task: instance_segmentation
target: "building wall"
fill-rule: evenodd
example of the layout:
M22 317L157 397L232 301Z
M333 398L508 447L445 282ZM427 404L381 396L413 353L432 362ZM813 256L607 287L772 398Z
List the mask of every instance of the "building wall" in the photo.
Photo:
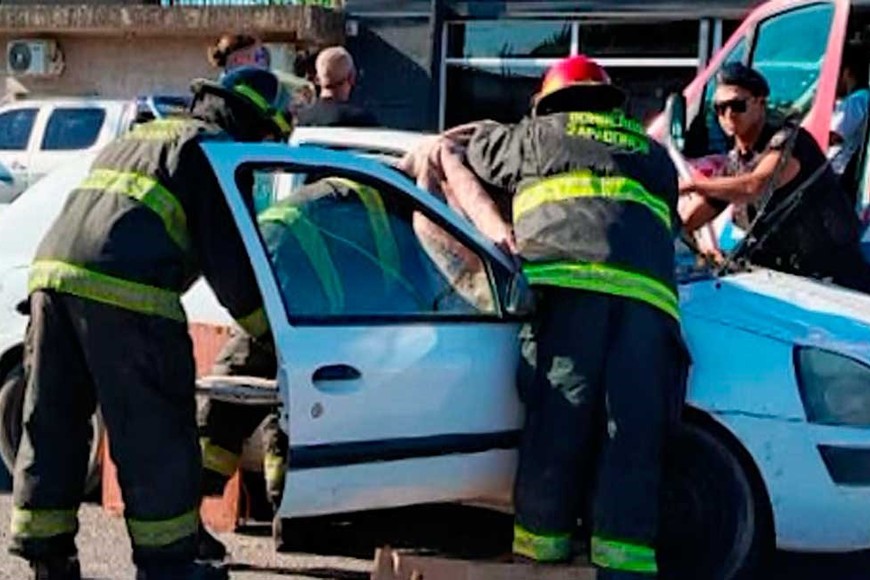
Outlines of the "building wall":
M431 36L428 18L377 18L379 19L360 19L357 36L347 36L346 43L348 49L353 55L361 76L353 99L373 110L381 124L392 127L413 130L432 128L433 112L436 106L430 99L431 76L429 70Z
M156 92L162 93L187 94L190 79L197 76L214 76L217 72L209 66L206 59L206 49L212 39L203 37L190 39L166 37L95 37L58 35L51 37L57 40L64 55L65 68L61 76L44 78L16 76L16 80L35 96L48 95L94 95L111 98L121 98ZM0 71L6 72L6 43L14 37L0 35Z

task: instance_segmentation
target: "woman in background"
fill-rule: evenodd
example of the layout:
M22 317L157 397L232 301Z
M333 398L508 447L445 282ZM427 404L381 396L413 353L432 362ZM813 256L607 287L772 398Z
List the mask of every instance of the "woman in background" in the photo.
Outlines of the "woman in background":
M224 74L241 66L254 66L262 68L269 68L270 61L268 49L254 36L243 34L223 34L215 45L210 47L208 51L208 60L215 67L223 69Z

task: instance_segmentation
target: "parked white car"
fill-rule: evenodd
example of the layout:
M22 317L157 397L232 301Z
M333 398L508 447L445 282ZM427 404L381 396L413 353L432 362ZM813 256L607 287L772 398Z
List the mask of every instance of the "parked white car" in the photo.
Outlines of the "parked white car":
M70 98L29 99L14 101L0 106L0 204L10 203L27 188L52 170L82 154L98 150L130 127L136 117L136 102L132 100L115 100L69 97Z
M506 502L510 495L522 410L514 388L518 326L526 316L527 289L509 261L465 220L396 171L374 160L316 147L216 143L205 146L248 251L261 290L280 359L278 382L283 406L282 422L289 435L291 460L280 516L290 518L440 501ZM870 319L870 297L817 282L760 269L716 278L686 266L680 268L681 311L685 335L693 357L684 427L668 448L663 552L689 578L736 578L749 573L771 546L804 551L848 551L870 547ZM320 313L294 311L293 293L318 292L293 273L274 268L245 204L235 178L249 171L265 171L274 177L329 173L355 178L383 191L389 208L396 204L427 216L474 255L485 276L473 293L444 283L444 300L423 301L419 312ZM11 260L0 245L0 374L19 362L24 320L12 307L25 296L26 267L35 244L67 195L45 180L0 216L0 232L19 225L28 237ZM184 297L191 320L224 324L228 317L211 312L214 299L203 284ZM81 176L72 171L57 179L72 188ZM360 291L378 286L362 278L349 286ZM437 256L421 244L421 259L432 259L437 273Z

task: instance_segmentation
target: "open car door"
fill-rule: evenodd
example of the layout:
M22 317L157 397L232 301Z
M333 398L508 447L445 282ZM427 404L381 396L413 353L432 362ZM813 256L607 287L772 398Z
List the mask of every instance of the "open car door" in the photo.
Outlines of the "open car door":
M762 4L745 19L706 68L685 90L687 127L683 152L688 159L701 160L700 164L709 167L722 166L722 158L731 146L729 139L722 131L712 105L716 86L716 74L727 63L740 61L752 66L764 75L771 87L768 102L769 114L774 120L797 115L802 121L802 126L813 135L823 151L827 148L831 117L836 97L836 88L843 47L846 38L851 6L849 0L777 0ZM715 237L721 249L727 251L738 243L742 233L734 228L726 211L714 224ZM649 130L660 139L667 128L660 121Z
M280 516L284 518L452 500L507 500L510 494L522 411L514 388L519 319L506 313L507 294L518 287L509 262L464 220L394 170L371 160L318 148L239 144L210 144L205 146L243 237L262 292L279 359L279 386L283 403L282 422L290 437L289 468ZM403 284L384 284L384 271L367 266L373 255L351 243L345 260L331 251L331 259L315 260L303 252L289 255L264 243L262 230L248 210L253 183L305 183L325 176L353 180L379 193L381 202L346 201L340 205L359 204L354 213L337 214L328 231L319 232L327 248L338 238L353 238L353 218L380 206L377 221L390 230L402 260ZM293 199L286 191L272 199Z

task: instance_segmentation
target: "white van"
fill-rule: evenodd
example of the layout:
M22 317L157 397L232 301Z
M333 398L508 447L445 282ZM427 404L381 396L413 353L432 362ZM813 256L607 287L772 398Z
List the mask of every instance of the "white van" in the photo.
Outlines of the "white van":
M28 99L10 102L0 106L0 204L10 203L27 188L56 167L87 152L96 151L128 129L136 116L136 102L132 100L114 100L70 97L72 98Z

